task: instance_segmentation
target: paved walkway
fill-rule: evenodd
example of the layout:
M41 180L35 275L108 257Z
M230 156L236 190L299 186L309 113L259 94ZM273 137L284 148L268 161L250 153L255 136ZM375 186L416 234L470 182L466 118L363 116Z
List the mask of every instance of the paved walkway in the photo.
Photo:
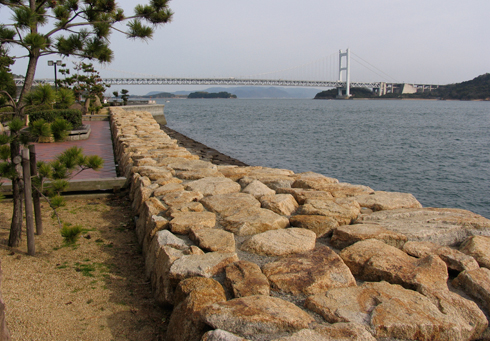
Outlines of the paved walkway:
M74 179L92 179L113 178L117 176L116 171L109 121L88 121L83 124L90 124L91 128L91 133L89 139L78 141L70 141L54 143L35 143L36 147L36 157L38 161L52 161L54 157L70 147L77 146L83 148L84 155L97 155L103 158L104 162L103 168L100 171L86 170L77 175Z

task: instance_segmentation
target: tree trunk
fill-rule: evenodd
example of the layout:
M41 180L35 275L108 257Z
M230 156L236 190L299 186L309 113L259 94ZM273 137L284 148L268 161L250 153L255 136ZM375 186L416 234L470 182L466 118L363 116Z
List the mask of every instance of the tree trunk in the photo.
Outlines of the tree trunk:
M36 235L42 235L43 231L43 227L41 211L40 196L39 192L36 190L34 190L32 195L33 199L35 217L36 229ZM30 166L31 172L31 176L37 176L36 153L35 145L31 144L29 147Z
M13 210L11 226L8 244L8 246L12 247L16 247L20 244L22 227L22 218L23 214L22 205L22 190L21 179L19 169L20 164L21 160L20 153L20 145L18 141L14 141L10 144L11 150L11 161L15 164L17 173L15 177L12 180L13 206Z
M35 253L34 226L34 222L33 203L32 196L31 175L29 153L28 149L22 149L22 161L24 184L25 205L26 219L26 230L28 249L28 254L34 257Z
M39 48L35 48L30 51L29 56L29 60L27 69L22 90L20 94L18 102L20 109L16 114L22 116L23 116L24 112L24 107L23 109L22 103L27 93L29 93L31 89L34 78L38 60L40 56L40 52L41 52ZM38 12L36 11L37 1L35 0L29 0L29 9L34 13ZM35 35L38 31L38 23L31 26L30 33Z
M20 94L18 102L20 105L20 111L18 114L22 116L24 112L24 110L22 106L22 103L26 95L31 91L32 85L35 75L37 64L39 57L39 51L35 51L35 54L31 54L29 57L29 60L23 87Z

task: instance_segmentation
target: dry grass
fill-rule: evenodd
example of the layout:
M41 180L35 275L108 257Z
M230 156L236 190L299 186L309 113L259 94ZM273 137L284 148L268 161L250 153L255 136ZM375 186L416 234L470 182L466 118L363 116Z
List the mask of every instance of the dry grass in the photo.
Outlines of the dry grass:
M36 237L36 257L27 256L25 233L20 247L12 249L7 246L12 206L9 202L0 203L0 255L3 274L1 289L5 303L7 323L13 340L163 340L170 311L163 310L156 306L153 299L150 285L144 277L144 262L136 239L129 202L125 197L115 198L70 200L60 211L62 219L73 226L79 224L84 229L78 241L72 245L65 245L56 221L51 218L51 211L43 203L44 234Z

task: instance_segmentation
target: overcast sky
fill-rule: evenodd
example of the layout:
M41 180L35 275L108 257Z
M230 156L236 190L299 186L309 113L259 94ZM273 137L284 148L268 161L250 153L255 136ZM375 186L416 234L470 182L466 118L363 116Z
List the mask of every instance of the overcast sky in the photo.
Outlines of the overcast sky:
M289 0L172 0L170 6L174 13L173 21L156 31L153 40L146 42L128 40L118 33L111 36L111 46L115 53L114 61L105 68L100 68L103 77L135 77L147 75L185 77L236 77L260 74L302 65L325 57L329 64L340 49L350 48L354 56L351 80L391 81L433 84L444 84L465 81L490 71L490 0L370 0L344 0L340 1L314 0L293 1ZM36 74L37 78L53 77L53 68L46 65L50 57L41 60ZM354 63L360 58L380 70L376 75ZM136 1L122 0L118 2L129 16ZM18 62L13 68L14 73L25 74L25 62ZM2 23L12 15L2 6L0 12ZM146 93L149 87L132 87L132 93ZM157 88L162 91L181 90L178 86ZM315 72L314 66L307 72ZM324 71L318 66L319 73Z

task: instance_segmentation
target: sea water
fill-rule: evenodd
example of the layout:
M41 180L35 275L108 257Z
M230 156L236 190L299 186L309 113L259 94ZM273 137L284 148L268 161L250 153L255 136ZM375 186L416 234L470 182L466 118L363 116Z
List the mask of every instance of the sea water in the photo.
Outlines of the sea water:
M366 185L376 190L404 192L412 193L425 207L463 208L490 218L490 102L431 101L413 100L364 100L236 99L173 99L159 102L165 104L165 114L169 127L208 146L248 164L289 169L295 172L314 171L349 183Z

